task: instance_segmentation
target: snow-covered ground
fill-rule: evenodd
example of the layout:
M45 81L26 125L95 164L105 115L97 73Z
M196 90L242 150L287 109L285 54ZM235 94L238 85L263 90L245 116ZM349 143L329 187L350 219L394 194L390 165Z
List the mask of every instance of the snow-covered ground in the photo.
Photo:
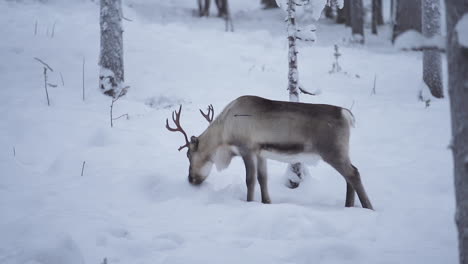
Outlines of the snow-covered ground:
M261 10L257 0L236 0L231 2L236 32L224 33L224 22L216 17L198 18L192 16L196 2L192 0L127 0L124 13L133 22L125 22L124 36L126 79L131 88L128 95L114 104L115 116L128 113L130 119L120 118L110 129L109 114L110 99L97 90L99 38L98 5L88 1L56 1L50 4L0 2L0 59L0 173L0 263L56 264L101 263L107 257L107 263L446 263L457 262L451 153L448 149L450 130L448 100L433 100L428 108L416 98L421 82L421 54L396 51L387 41L388 29L382 26L380 37L369 37L365 47L348 44L350 32L342 26L323 21L317 25L318 42L313 46L301 45L299 57L300 80L306 89L323 91L318 97L302 96L304 102L327 103L352 108L358 125L352 132L351 155L354 163L359 169L375 211L358 208L344 208L345 181L324 162L310 169L311 175L294 191L285 187L285 164L269 162L271 205L245 202L246 192L243 163L237 158L226 171L213 171L207 181L197 189L187 183L188 159L176 150L183 142L183 136L165 130L165 120L179 104L183 103L182 123L190 134L198 135L208 126L197 110L212 103L217 113L230 101L241 95L252 94L287 101L287 48L282 10ZM57 84L56 88L49 87L51 106L47 106L43 84L43 67L32 57L39 57L55 70L49 73L49 83ZM335 43L340 44L340 63L346 74L330 74ZM82 67L84 57L86 100L82 102ZM370 95L376 78L376 95Z

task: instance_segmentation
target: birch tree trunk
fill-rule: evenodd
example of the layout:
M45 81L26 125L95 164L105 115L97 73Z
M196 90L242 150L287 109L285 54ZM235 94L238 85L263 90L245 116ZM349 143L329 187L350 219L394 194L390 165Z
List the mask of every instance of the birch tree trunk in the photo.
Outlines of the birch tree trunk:
M468 47L464 47L460 45L457 32L455 28L457 23L463 15L468 16L468 2L465 0L446 0L447 42L447 51L449 91L451 112L452 132L452 151L454 162L454 175L455 185L456 207L455 221L458 229L459 255L459 262L463 264L468 264L468 163L468 109L467 105L468 99Z
M426 84L429 88L433 96L437 98L443 98L442 69L442 60L441 53L436 50L423 50L423 79ZM440 35L440 4L439 0L423 0L422 27L422 32L424 36L428 37L432 37L436 35Z
M122 5L121 0L100 0L100 28L101 32L100 45L100 56L99 63L100 67L99 86L104 94L115 97L118 96L123 88L124 77L123 44L122 13Z
M363 4L362 0L352 0L351 3L351 24L352 30L353 40L358 43L364 43L364 29Z
M288 76L288 80L289 100L292 102L299 102L299 92L298 69L297 57L296 40L296 34L297 32L295 16L296 10L296 5L294 0L288 0L287 13L287 20L288 24L287 28L288 36L288 61L289 67ZM300 163L295 163L293 164L289 164L287 170L287 174L289 179L289 183L291 188L295 188L299 186L299 183L302 179L305 173L307 173L304 165Z

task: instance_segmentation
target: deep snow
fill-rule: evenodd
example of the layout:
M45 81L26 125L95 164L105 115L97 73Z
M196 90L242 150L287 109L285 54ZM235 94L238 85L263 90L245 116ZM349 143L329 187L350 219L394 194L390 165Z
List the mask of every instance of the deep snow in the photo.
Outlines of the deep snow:
M99 10L97 4L80 1L57 1L48 4L0 2L0 35L4 37L0 43L0 111L2 118L0 125L0 263L56 264L71 263L117 263L455 263L457 258L451 154L448 148L450 133L448 99L433 101L428 108L416 98L421 82L421 54L395 50L389 45L387 27L380 28L380 37L367 36L366 47L356 46L347 42L350 32L342 26L323 21L317 24L317 43L313 46L299 45L299 79L306 89L323 91L318 97L301 96L301 100L313 103L327 103L352 108L358 124L352 131L351 154L353 162L360 170L364 184L376 211L344 207L345 183L339 174L322 162L310 169L311 175L295 190L285 188L285 163L269 162L271 205L245 202L244 166L237 158L226 171L212 173L206 182L197 189L187 183L188 163L184 153L176 152L184 137L164 129L165 120L180 103L184 104L181 122L190 134L199 135L207 124L197 111L212 102L217 114L230 101L241 95L252 94L287 101L287 45L282 10L261 10L256 0L230 1L236 32L224 33L224 21L214 17L200 19L192 16L195 0L152 1L128 0L125 6L124 15L133 21L124 23L124 39L126 79L131 88L126 96L114 105L115 117L128 112L130 119L118 119L111 130L109 119L110 99L98 92ZM32 58L37 57L49 63L54 70L48 78L57 88L48 87L52 106L47 106L44 92L42 66ZM330 74L335 43L340 44L340 65L346 73ZM85 72L86 101L81 100L82 57L86 57ZM376 76L376 95L370 94ZM86 164L80 177L83 160ZM55 22L54 37L50 37ZM61 83L60 72L66 84Z

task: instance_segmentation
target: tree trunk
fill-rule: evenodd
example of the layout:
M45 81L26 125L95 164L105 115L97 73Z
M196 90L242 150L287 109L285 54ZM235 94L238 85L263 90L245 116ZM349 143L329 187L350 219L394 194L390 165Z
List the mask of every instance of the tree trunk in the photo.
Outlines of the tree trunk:
M347 15L348 3L349 3L348 0L345 0L341 9L339 8L337 8L337 15L336 22L339 24L346 24L347 20Z
M101 31L100 46L100 57L99 61L100 69L100 83L99 85L104 94L114 97L118 95L123 87L124 77L123 45L122 13L121 0L100 0L100 27Z
M377 2L377 10L376 14L377 18L377 25L383 25L384 23L383 14L383 10L382 12L383 5L382 0L372 0Z
M263 4L264 8L267 9L274 8L278 8L278 6L276 2L276 0L261 0L261 4Z
M378 0L372 0L372 16L371 20L372 34L376 34L375 35L378 33L377 28L377 14L379 6L378 5Z
M364 28L363 5L362 0L352 0L351 3L351 21L353 40L358 43L364 43Z
M436 50L423 50L423 79L426 84L429 88L433 96L437 98L443 98L442 69L442 64L441 53ZM440 35L440 4L439 0L423 0L422 28L422 32L425 37L432 37L436 35Z
M345 25L351 27L352 13L351 8L352 10L351 4L351 0L344 0L343 4L343 8L345 15L346 19L345 21Z
M382 5L382 0L372 0L372 34L376 34L378 33L377 28L378 25L383 25Z
M396 0L396 18L394 26L393 31L392 41L395 41L396 37L405 31L412 29L421 32L422 27L421 26L421 0Z
M451 146L454 162L454 174L455 186L456 208L455 220L458 230L459 254L459 262L463 264L468 263L468 222L468 108L466 103L468 102L468 48L461 46L458 42L458 35L455 29L456 24L462 16L468 12L468 4L466 0L446 0L447 42L447 51L449 91L451 112L452 134Z
M295 18L296 6L294 0L288 0L287 14L288 32L288 45L289 49L288 54L288 61L289 67L288 76L288 80L289 100L292 102L299 102L299 92L298 69L297 57L296 40L296 33L297 31ZM301 163L297 163L293 164L289 164L287 171L289 179L290 187L295 188L299 186L299 182L301 181L303 176L306 172L303 171L306 169ZM292 179L291 175L298 178L299 179Z

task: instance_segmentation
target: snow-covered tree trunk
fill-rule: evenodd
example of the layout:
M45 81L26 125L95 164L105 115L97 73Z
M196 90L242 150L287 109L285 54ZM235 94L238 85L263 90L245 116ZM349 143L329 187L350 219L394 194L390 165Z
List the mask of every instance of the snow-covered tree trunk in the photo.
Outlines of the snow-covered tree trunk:
M288 63L289 67L288 76L288 80L289 100L292 102L299 102L299 91L298 70L296 40L297 27L296 26L296 3L292 0L288 0L287 11L287 16L288 48L289 46L288 55ZM289 179L290 187L294 188L298 186L303 177L306 172L306 169L304 165L300 163L289 164L286 175Z
M122 11L122 4L121 0L101 0L100 5L100 27L101 31L100 48L100 57L99 62L100 68L99 85L104 94L115 97L118 96L123 88L124 76L123 45Z
M358 43L364 43L364 19L363 4L362 0L352 0L351 3L351 24L352 30L353 40Z
M297 28L295 19L296 5L293 0L288 0L287 14L288 16L288 24L287 28L288 36L288 63L289 67L288 76L288 83L289 97L290 101L297 102L299 101L298 66L297 59L296 38Z
M436 50L423 50L423 79L426 84L429 88L433 96L437 98L443 98L442 70L442 62L441 53ZM436 35L440 35L440 4L439 0L423 0L422 27L422 32L425 37L432 37Z
M449 91L451 112L452 132L451 146L454 160L454 168L456 207L455 221L458 229L459 255L459 262L463 264L468 264L468 157L468 109L467 105L468 99L468 2L465 0L446 0L447 42L447 51Z
M396 41L395 40L397 36L405 31L412 29L421 32L421 0L396 0L396 8L395 21L393 31L392 41Z

